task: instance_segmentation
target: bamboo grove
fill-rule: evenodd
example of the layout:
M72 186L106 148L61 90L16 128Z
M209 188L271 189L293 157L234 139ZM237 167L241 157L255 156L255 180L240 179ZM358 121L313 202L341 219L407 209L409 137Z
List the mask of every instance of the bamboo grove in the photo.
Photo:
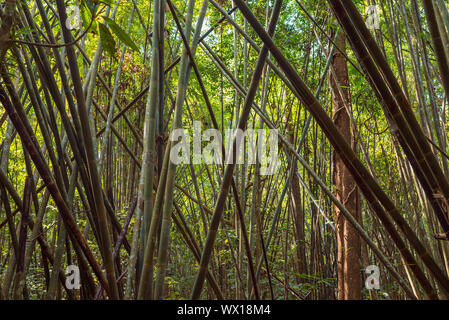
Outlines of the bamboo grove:
M0 300L135 300L166 299L325 300L402 300L449 299L449 173L447 139L449 88L449 5L443 0L274 0L270 1L218 0L67 0L3 0L0 11ZM188 134L215 132L228 139L214 150L215 162L196 161L176 162L180 144L174 137L179 130ZM267 174L259 149L241 153L242 161L237 163L237 147L251 145L249 140L240 140L237 132L257 131L257 139L276 131L268 151L276 151L276 170ZM213 140L201 140L191 151L189 143L183 158L195 158L195 147L204 148Z

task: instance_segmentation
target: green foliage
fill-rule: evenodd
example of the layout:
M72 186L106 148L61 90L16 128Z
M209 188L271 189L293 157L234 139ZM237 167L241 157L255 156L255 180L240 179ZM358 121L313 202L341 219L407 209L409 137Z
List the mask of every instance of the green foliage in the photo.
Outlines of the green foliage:
M137 46L127 33L118 25L111 19L106 17L102 17L107 23L114 34L125 44L129 47L136 51L138 51L139 50Z
M115 54L116 44L115 40L110 32L108 27L104 24L102 23L98 23L98 28L102 45L105 51L107 52L112 56L116 55Z

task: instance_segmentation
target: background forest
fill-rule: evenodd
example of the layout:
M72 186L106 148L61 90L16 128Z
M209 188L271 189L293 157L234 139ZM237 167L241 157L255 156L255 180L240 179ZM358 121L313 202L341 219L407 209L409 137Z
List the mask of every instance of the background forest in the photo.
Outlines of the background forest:
M0 299L295 299L363 300L449 299L449 175L447 137L449 90L449 4L443 0L185 0L28 0L3 0L0 17ZM175 164L170 158L172 130L183 128L192 135L195 121L201 121L201 130L254 129L278 130L278 170L273 174L261 174L261 164Z

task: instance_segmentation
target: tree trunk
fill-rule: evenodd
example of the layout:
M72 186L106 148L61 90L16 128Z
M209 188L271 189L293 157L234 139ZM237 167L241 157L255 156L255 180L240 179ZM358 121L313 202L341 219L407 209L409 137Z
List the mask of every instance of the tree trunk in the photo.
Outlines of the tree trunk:
M335 206L337 245L337 299L342 300L361 299L360 258L360 238L356 231L343 215L340 209ZM333 71L330 75L330 83L332 94L333 116L333 120L336 126L348 143L350 143L352 138L349 113L351 109L349 84L347 64L343 55L337 50L333 56L332 65ZM360 221L358 206L358 192L356 184L352 176L338 153L334 152L333 182L336 188L336 196L356 219ZM345 36L341 33L337 38L337 46L344 50L345 46Z

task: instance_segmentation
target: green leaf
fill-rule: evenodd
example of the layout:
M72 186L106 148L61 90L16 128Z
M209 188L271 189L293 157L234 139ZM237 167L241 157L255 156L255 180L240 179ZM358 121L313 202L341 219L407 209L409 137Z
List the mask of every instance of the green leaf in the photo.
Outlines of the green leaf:
M106 25L102 23L98 23L99 32L100 36L100 40L104 50L108 52L114 57L115 51L116 42L115 41Z
M91 17L92 17L90 13L88 8L86 6L82 5L84 6L80 6L80 14L82 22L84 29L85 29L89 26ZM87 8L87 11L86 9Z
M113 5L113 1L111 0L102 0L98 2L101 2L108 6L112 6Z
M108 24L115 35L125 44L129 47L136 51L139 51L139 48L137 46L127 33L111 19L106 17L102 17Z
M94 3L88 0L86 0L82 2L91 12L93 14L97 11L98 7L97 2L96 4L94 0Z
M84 5L82 6L80 6L80 14L84 30L85 29L87 29L90 25L89 31L87 32L91 32L95 34L98 34L97 30L98 28L96 24L96 20L92 21L93 18L92 13L88 7Z

